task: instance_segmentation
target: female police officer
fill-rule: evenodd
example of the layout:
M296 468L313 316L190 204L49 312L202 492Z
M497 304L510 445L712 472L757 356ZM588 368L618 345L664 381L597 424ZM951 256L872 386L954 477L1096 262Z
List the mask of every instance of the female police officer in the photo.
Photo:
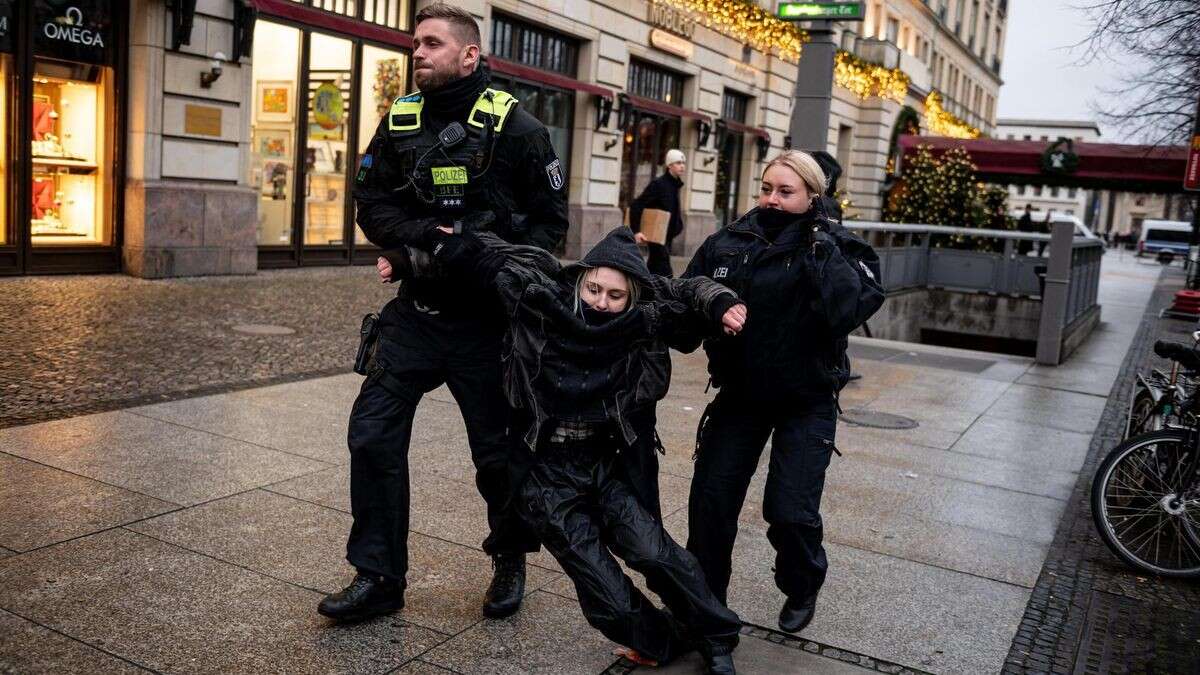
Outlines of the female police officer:
M838 392L848 379L847 335L875 312L884 300L878 281L878 258L868 245L825 216L819 199L825 188L825 176L811 155L789 150L771 160L763 174L758 207L707 239L697 252L684 276L706 276L729 286L746 302L750 318L740 335L715 337L705 342L712 382L720 391L703 416L697 439L698 453L689 502L690 535L687 548L696 555L716 596L725 602L739 511L767 439L774 436L764 501L767 536L776 551L775 582L788 598L778 618L783 631L799 631L810 622L827 567L819 508L825 472L834 448Z

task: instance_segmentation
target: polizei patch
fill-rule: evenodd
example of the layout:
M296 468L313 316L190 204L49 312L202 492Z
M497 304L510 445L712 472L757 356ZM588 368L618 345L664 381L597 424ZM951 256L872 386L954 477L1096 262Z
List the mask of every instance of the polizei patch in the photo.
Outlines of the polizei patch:
M564 184L564 179L562 174L560 160L556 158L545 167L549 182L551 188L556 191L561 189Z

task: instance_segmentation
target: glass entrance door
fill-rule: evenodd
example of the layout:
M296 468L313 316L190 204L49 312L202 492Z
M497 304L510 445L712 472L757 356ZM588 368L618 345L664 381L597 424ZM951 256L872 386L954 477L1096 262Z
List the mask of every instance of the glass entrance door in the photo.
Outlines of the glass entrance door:
M306 114L301 132L306 140L303 159L304 199L301 217L303 236L304 258L330 259L328 249L335 248L348 252L349 218L347 159L347 144L351 111L351 91L353 48L351 41L318 33L311 33L308 52Z
M376 250L354 224L351 174L393 99L406 91L409 65L406 54L343 37L262 20L256 24L253 46L254 109L252 116L252 155L250 180L260 191L258 239L260 268L374 261Z
M619 206L623 211L644 190L651 180L664 170L663 161L668 150L679 147L681 120L675 117L665 117L637 110L625 131L622 158L622 175L619 197Z
M740 215L740 185L739 176L741 172L745 139L742 133L730 133L723 134L723 140L720 147L717 164L716 187L714 202L714 211L717 227L724 227Z

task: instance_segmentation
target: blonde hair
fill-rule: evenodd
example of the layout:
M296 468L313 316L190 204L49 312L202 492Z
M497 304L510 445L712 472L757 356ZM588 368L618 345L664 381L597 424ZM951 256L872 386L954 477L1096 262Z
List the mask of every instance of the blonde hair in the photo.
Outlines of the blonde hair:
M640 301L641 291L640 285L635 278L622 270L615 268L609 268L620 272L626 281L628 289L628 299L625 310L622 313L631 309ZM582 316L582 306L583 302L581 298L584 284L587 276L600 268L597 267L583 269L576 279L574 293L574 311L576 315Z
M827 182L824 172L817 161L810 154L796 150L785 150L770 160L764 168L763 174L764 178L767 170L774 166L781 166L790 170L801 178L809 192L818 198L825 193Z

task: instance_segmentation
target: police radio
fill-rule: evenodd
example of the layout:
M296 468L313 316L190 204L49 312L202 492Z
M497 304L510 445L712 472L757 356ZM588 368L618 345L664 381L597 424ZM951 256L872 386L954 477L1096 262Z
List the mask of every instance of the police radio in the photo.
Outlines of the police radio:
M464 127L458 122L450 122L438 135L439 141L443 149L449 149L459 144L465 139L467 134Z

